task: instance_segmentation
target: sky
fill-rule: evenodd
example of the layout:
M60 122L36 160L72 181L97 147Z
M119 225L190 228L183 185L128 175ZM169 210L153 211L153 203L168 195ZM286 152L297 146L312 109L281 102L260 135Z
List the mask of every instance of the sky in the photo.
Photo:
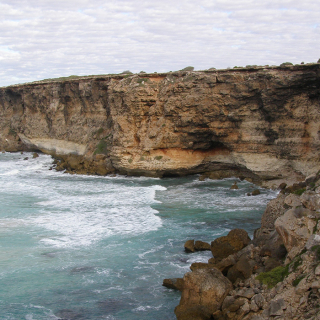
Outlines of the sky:
M218 69L237 66L256 65L278 65L284 62L300 63L317 62L320 58L320 1L316 0L170 0L156 1L145 0L0 0L0 86L71 75L84 75L120 73L127 69L133 72L162 72L175 71L191 65L198 71L214 67Z

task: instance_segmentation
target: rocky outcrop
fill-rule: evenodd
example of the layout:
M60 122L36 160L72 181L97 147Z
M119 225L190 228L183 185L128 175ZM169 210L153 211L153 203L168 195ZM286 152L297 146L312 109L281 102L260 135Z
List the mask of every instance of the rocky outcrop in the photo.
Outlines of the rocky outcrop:
M214 268L209 269L201 269L185 274L183 280L183 289L180 304L176 307L175 312L178 320L194 320L211 319L212 314L218 310L221 306L223 301L227 294L232 288L231 282L223 276L221 272Z
M304 181L288 187L284 186L279 196L268 205L263 216L262 227L256 231L253 241L236 252L222 257L212 258L206 263L193 263L190 268L192 272L185 275L180 284L182 295L180 303L176 309L177 319L205 319L224 320L229 319L248 320L289 319L295 320L304 319L318 320L320 316L320 229L319 225L320 215L320 171ZM221 247L230 233L239 234L246 238L242 230L236 229L230 232L228 236L219 238L214 241ZM215 296L217 288L224 289L224 293L219 291L219 296ZM210 299L202 299L205 295L213 293ZM227 279L233 286L223 284L227 284ZM210 274L210 281L206 280Z
M55 155L64 162L69 171L94 173L98 171L103 174L114 171L125 174L157 176L180 175L204 173L211 177L239 176L258 182L262 180L269 186L278 186L281 181L300 180L314 172L319 163L319 120L320 64L224 70L214 70L202 72L185 71L162 74L148 74L90 77L64 81L34 83L0 88L0 149L10 151L34 149ZM104 155L104 159L97 160L97 155Z

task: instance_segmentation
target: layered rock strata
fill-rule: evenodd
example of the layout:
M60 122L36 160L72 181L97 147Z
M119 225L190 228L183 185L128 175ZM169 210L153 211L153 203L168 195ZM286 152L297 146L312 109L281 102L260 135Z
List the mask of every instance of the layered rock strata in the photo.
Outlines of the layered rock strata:
M142 74L126 76L113 76L89 77L66 81L42 82L0 88L0 149L10 151L33 149L52 154L60 159L58 167L72 172L104 174L112 172L134 175L163 176L202 173L217 177L242 176L257 182L263 180L274 180L269 185L279 185L280 180L301 180L314 171L319 164L320 106L320 64L285 67L265 67L246 69L219 70L198 72L177 72L162 74Z

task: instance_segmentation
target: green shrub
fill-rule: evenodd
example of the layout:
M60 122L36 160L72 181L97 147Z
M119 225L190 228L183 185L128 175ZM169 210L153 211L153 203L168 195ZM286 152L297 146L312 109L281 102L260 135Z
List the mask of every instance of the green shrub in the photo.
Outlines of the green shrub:
M131 158L127 161L131 164L133 161L133 159Z
M155 156L154 159L156 160L160 160L164 157L162 156Z
M306 190L306 188L303 188L293 191L294 194L301 196Z
M98 144L94 153L95 154L107 154L107 143L106 141L102 139Z
M189 67L186 67L180 70L181 71L193 71L194 69L195 68L191 66L187 66Z
M140 78L136 80L138 81L137 82L140 84L142 84L142 82L146 82L150 79L148 78Z
M284 279L289 273L289 266L285 266L285 267L280 266L278 267L277 267L268 272L262 272L255 278L264 284L266 284L270 290L271 287L272 288L278 283L284 280Z
M99 135L103 132L103 128L99 128L96 133L98 135Z
M124 71L119 74L133 74L131 71L127 70Z
M280 67L292 66L293 64L290 62L285 62L281 64L280 63Z

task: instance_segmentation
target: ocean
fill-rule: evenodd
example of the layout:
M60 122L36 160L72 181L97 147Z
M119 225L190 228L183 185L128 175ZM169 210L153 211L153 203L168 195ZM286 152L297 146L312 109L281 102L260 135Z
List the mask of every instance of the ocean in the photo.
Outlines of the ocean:
M232 228L243 228L252 236L255 229L259 227L261 216L268 201L276 197L277 191L260 188L261 194L257 196L245 195L258 187L246 181L238 181L239 190L229 190L235 179L199 181L199 175L177 178L156 178L116 176L110 177L75 175L49 170L54 160L48 155L40 154L38 158L32 158L32 153L1 153L0 161L0 319L11 320L84 319L151 320L175 319L174 310L180 299L180 293L162 286L163 278L183 277L193 262L206 262L213 255L208 251L189 254L184 252L184 241L192 239L210 242L220 236L226 235Z

